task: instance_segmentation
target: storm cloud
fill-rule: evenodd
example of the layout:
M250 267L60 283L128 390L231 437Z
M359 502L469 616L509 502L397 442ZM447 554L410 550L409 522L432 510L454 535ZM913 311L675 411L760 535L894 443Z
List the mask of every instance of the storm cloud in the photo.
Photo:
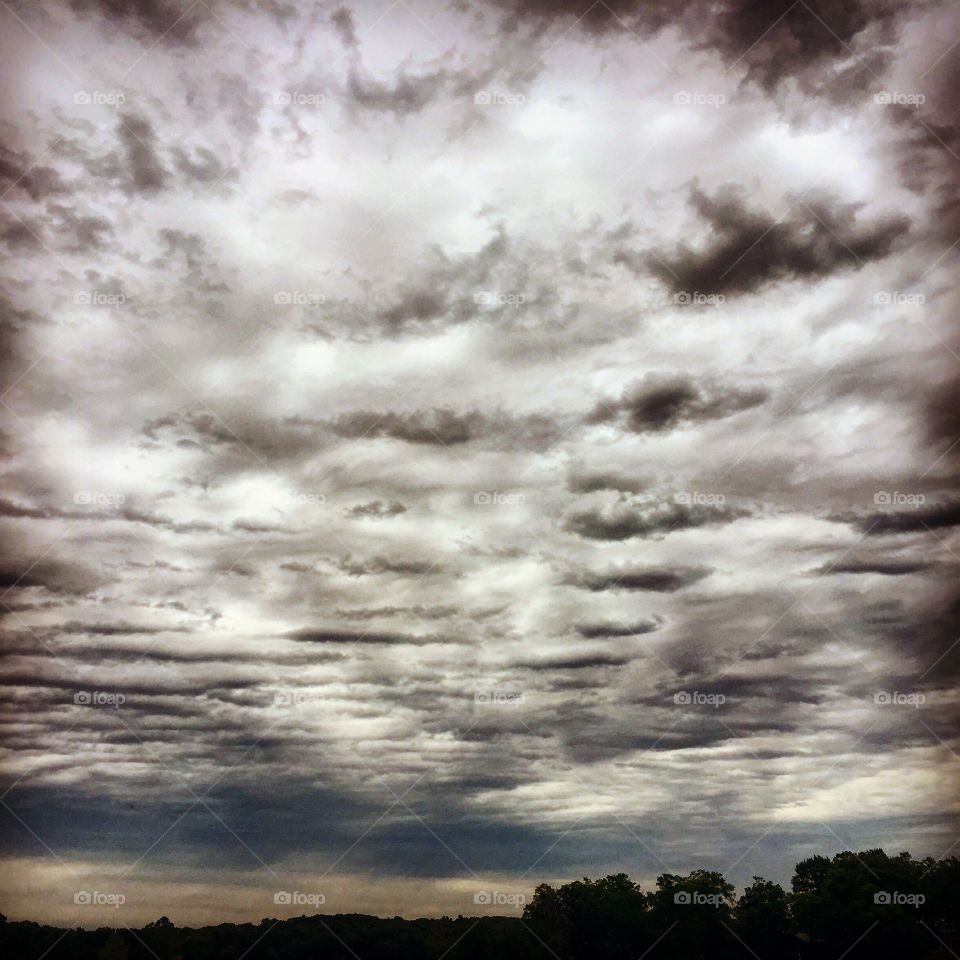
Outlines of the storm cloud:
M909 221L901 215L886 216L868 224L858 222L858 204L841 203L830 197L788 197L785 211L778 216L751 207L742 188L727 184L711 196L696 186L690 190L689 205L708 230L707 243L697 250L684 244L673 250L662 249L649 255L647 267L677 294L747 294L770 282L826 277L845 269L857 269L869 261L887 257L894 242L908 231Z
M591 414L591 422L601 423L621 417L626 428L636 433L666 430L695 423L724 418L759 405L767 399L767 391L762 387L746 390L709 384L700 384L688 376L651 374L627 387L620 398L601 402Z
M272 891L323 888L329 911L454 916L474 911L473 892L624 871L645 879L702 865L742 885L757 873L785 883L798 858L858 844L942 857L957 837L960 517L957 297L958 9L945 3L634 0L300 5L150 0L45 0L0 11L5 80L0 186L3 461L0 674L5 681L1 906L6 917L95 925L115 918L72 909L78 886L129 893L124 923L258 921L275 910Z

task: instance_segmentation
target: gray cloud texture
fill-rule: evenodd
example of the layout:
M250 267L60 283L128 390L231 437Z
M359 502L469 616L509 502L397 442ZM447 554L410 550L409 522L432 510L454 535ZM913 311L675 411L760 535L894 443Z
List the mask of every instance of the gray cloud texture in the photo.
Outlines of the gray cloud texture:
M270 914L262 892L324 879L331 911L376 910L413 916L472 911L472 891L624 870L642 878L706 865L742 883L758 872L782 881L799 857L855 844L941 857L957 839L960 516L957 297L958 11L946 3L526 2L295 5L82 0L0 10L5 81L0 172L2 457L4 756L3 913L71 923L75 881L155 885L129 916L205 922ZM178 901L188 883L207 896Z

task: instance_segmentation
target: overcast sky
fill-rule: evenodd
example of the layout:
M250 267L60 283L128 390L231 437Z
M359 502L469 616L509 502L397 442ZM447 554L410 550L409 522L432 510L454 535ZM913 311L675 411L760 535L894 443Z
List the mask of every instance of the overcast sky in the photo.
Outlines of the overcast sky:
M960 343L956 278L960 231L960 14L951 3L619 0L258 4L215 0L7 1L0 6L3 343L3 662L3 910L9 916L75 924L252 919L317 911L274 901L280 890L325 897L324 911L414 916L498 911L474 904L478 890L529 896L535 883L624 870L648 885L659 873L715 868L740 885L756 873L786 883L801 856L877 846L941 857L960 845L960 593ZM123 896L123 906L75 904L77 891Z

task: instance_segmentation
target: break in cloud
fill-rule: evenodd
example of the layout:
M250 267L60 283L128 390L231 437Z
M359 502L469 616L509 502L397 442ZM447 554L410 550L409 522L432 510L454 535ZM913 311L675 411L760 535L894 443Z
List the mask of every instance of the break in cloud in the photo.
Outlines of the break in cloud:
M125 891L130 924L169 914L179 923L276 915L275 889L320 890L329 910L415 915L470 913L477 888L530 891L535 883L623 869L640 878L709 865L741 883L759 872L782 881L801 855L867 845L943 857L957 844L960 511L957 301L960 21L951 3L639 1L297 4L78 1L9 5L0 11L5 86L0 156L3 370L2 608L4 913L71 924L105 920L74 909L75 889Z

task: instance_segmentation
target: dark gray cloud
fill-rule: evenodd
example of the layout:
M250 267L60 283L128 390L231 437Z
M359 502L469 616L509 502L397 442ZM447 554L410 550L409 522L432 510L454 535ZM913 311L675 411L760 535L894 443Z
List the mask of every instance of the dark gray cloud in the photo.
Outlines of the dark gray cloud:
M346 7L340 6L331 15L331 21L334 25L345 48L355 48L358 44L358 40L356 34L354 21L351 11Z
M159 236L165 247L167 256L178 253L182 254L187 266L192 269L198 266L205 257L205 243L202 237L198 234L175 229L164 228L159 231Z
M458 616L461 612L458 607L450 605L428 606L415 605L411 606L394 606L366 607L350 609L339 609L334 611L334 615L340 618L354 620L364 620L410 616L418 620L447 619ZM483 611L470 611L470 617L482 618Z
M428 559L409 558L410 559L376 556L363 560L355 560L348 558L342 561L340 565L341 569L350 576L378 576L384 574L393 574L404 576L422 577L432 573L450 573L435 561Z
M68 516L70 512L54 508L45 508L28 506L14 502L5 498L0 498L0 516L12 518L23 518L44 519Z
M585 572L567 581L572 584L578 584L593 592L621 590L661 592L671 593L692 585L709 575L711 571L705 567L628 567L621 569L612 569L605 572Z
M612 0L607 4L565 0L555 3L544 0L493 0L508 13L504 29L514 29L517 23L528 21L539 31L555 23L558 31L572 31L607 38L626 32L650 40L667 27L679 28L691 45L715 51L731 69L737 68L745 78L771 93L791 78L808 94L826 94L843 100L852 88L864 90L891 57L879 44L893 41L897 4L859 0L840 6L827 0L797 3L790 0L726 0L718 4L672 0ZM832 75L836 72L842 74L842 83Z
M301 643L317 644L412 645L443 642L439 637L427 636L411 636L403 634L377 632L330 630L317 629L319 630L301 630L290 634L290 638Z
M19 217L15 218L7 217L5 223L1 225L0 239L12 250L32 250L43 247L43 225L38 221L29 222Z
M518 661L514 666L525 669L541 671L550 670L588 670L600 668L622 666L634 659L628 654L620 654L586 653Z
M709 23L706 42L716 48L726 60L745 65L747 78L770 90L794 76L807 91L818 92L828 86L831 61L848 67L844 77L847 95L851 87L865 89L890 55L868 47L863 53L868 65L857 63L850 69L851 47L858 46L857 37L872 31L876 41L892 39L889 31L897 8L893 4L860 0L840 5L823 0L795 4L785 0L766 3L761 0L730 0Z
M897 494L891 494L891 508L863 514L849 514L837 515L832 518L840 522L850 523L863 533L870 536L878 536L890 534L906 534L950 528L960 525L960 502L949 500L937 503L917 502L914 506L894 507L892 499ZM914 494L902 494L905 498L915 499L924 495Z
M141 509L134 504L119 503L94 509L81 507L69 509L54 506L34 507L0 498L0 517L51 520L67 519L109 523L119 519L131 522L165 529L175 533L215 532L219 530L218 525L205 521L178 522L168 516Z
M583 494L604 490L614 490L629 493L639 493L649 485L649 480L642 477L610 472L598 472L581 471L572 473L568 479L568 488L572 493Z
M629 624L604 622L594 622L577 624L576 629L579 634L586 639L599 639L629 637L654 632L662 626L662 620L651 618L642 621Z
M71 7L98 22L105 21L135 32L142 32L148 36L150 43L164 41L171 43L183 42L191 38L195 29L210 9L206 4L185 7L174 0L71 0Z
M0 571L0 587L4 592L3 597L10 600L12 591L21 592L38 588L53 595L82 595L90 593L104 582L104 578L93 568L80 563L42 556L38 557L10 554Z
M128 186L136 192L151 193L161 190L167 185L169 174L158 152L158 139L149 120L142 115L130 113L121 115L117 122L117 135L125 152L128 171Z
M448 301L441 291L414 288L401 293L395 302L383 310L382 319L387 326L395 328L414 322L430 321L442 317L448 308Z
M461 414L449 409L440 409L399 414L393 412L379 413L371 411L358 411L343 415L332 422L332 429L337 435L350 438L375 439L383 436L418 444L433 444L447 446L465 443L479 435L483 425L483 417L477 412Z
M669 502L633 504L621 501L610 507L594 507L576 511L567 519L566 528L579 536L590 539L619 541L637 537L664 536L674 531L728 524L750 513L740 508Z
M388 501L374 500L354 505L346 511L347 516L358 518L372 518L376 519L397 516L407 512L407 507L399 501Z
M65 245L70 251L81 252L105 248L113 231L113 224L103 217L79 214L73 209L61 204L51 203L47 209L53 220L52 226L56 233L59 242L67 241Z
M744 390L707 383L699 383L691 376L648 374L645 378L630 385L623 392L620 398L602 402L596 406L590 416L590 423L601 423L619 419L627 429L637 433L662 431L699 422L721 419L762 404L768 397L765 387Z
M362 110L378 113L391 113L398 117L420 112L437 97L448 82L449 76L445 69L416 76L401 70L391 83L379 80L366 72L358 62L351 66L345 91L350 104Z
M237 677L225 677L221 675L210 682L185 680L176 678L153 680L124 678L122 684L104 684L97 688L106 694L121 694L128 699L130 708L150 709L149 698L171 696L201 696L214 700L220 700L230 692L255 688L261 685L260 679ZM89 674L80 675L60 670L41 675L11 669L0 674L3 683L12 687L40 688L64 692L63 704L78 704L72 697L77 693L89 690L91 679L97 679ZM133 698L142 698L138 704Z
M928 387L923 406L923 419L931 446L938 459L953 465L960 460L960 400L960 376L954 374L944 381L937 382ZM951 352L957 352L951 347ZM960 346L960 342L953 345Z
M842 560L833 564L827 563L818 571L825 574L877 574L887 576L907 576L928 571L935 567L931 563L922 561L911 561L879 560Z
M676 294L742 294L755 292L767 283L785 280L806 280L822 278L888 256L895 241L907 232L910 222L903 215L889 216L864 225L858 218L859 204L841 202L828 196L788 197L788 211L779 217L750 205L745 190L730 184L710 196L698 186L690 187L689 204L709 231L707 244L697 250L684 243L673 249L663 248L653 251L646 261L647 268Z
M517 266L511 257L513 251L504 227L498 224L491 237L474 253L452 255L432 245L423 251L422 262L414 273L396 286L377 306L376 317L382 332L395 336L413 332L424 334L438 327L460 324L482 317L492 321L503 316L503 310L494 302L484 305L478 303L478 297L485 294L491 301L501 285L509 289L517 282L511 277Z
M329 422L330 429L338 436L351 439L373 440L383 437L420 445L457 446L475 441L501 448L540 448L551 445L563 432L563 425L546 414L516 416L500 411L488 415L476 410L460 413L448 407L399 413L391 411L381 412L361 410L342 415Z
M236 169L213 151L201 146L189 153L176 146L171 151L177 169L182 175L208 189L217 183L236 180L238 174Z
M286 534L292 532L287 528L277 524L250 519L241 518L233 521L230 528L244 533L261 534L270 534L275 533Z
M117 636L146 635L179 630L178 627L164 627L152 625L124 623L83 623L75 621L70 621L57 628L59 632L66 634L77 634L103 636Z
M219 459L219 469L226 471L230 469L249 470L261 464L293 460L318 452L330 439L329 427L325 422L297 415L276 420L265 419L257 410L225 415L202 407L197 411L168 413L149 419L142 425L141 432L149 443L158 447L170 445L180 449L195 450L215 454Z
M0 182L5 196L15 190L24 192L32 201L41 201L50 197L69 193L70 189L56 169L45 165L23 152L19 152L0 144Z
M172 665L186 668L209 665L216 667L223 664L268 667L288 666L301 667L342 661L348 654L329 651L304 651L234 652L221 649L171 648L152 641L148 644L121 645L92 641L59 643L54 630L47 635L29 634L20 641L6 640L3 644L3 656L54 658L60 664L81 665L85 671L91 667L126 664L136 667L147 665ZM166 711L182 710L190 714L203 714L202 709L168 703L143 702L130 705L154 713ZM115 631L108 627L91 635L124 638L134 636L133 632ZM136 631L143 634L190 633L189 628L171 628L170 630ZM88 672L77 675L77 686L82 689L89 676ZM126 688L122 680L118 685L122 693Z

